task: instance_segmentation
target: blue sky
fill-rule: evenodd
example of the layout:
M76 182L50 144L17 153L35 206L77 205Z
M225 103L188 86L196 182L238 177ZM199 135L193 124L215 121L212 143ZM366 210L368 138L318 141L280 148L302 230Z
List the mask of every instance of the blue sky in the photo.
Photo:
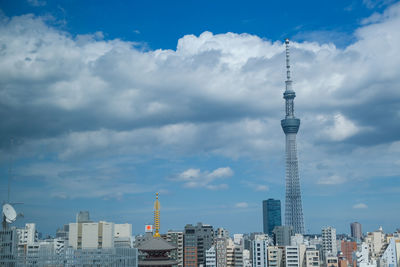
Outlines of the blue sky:
M185 224L201 222L227 228L232 233L262 231L261 200L273 197L284 200L284 135L279 125L284 113L283 94L285 75L283 38L292 39L292 74L297 95L295 112L302 122L298 136L298 146L306 232L318 233L323 226L334 226L341 232L349 232L349 222L359 221L367 232L382 226L388 233L399 227L400 189L400 92L400 58L397 47L400 42L400 4L393 1L245 1L113 1L30 1L0 1L0 173L1 199L6 199L8 170L12 161L12 200L25 203L16 207L26 215L16 223L36 222L40 231L53 234L56 228L74 220L78 210L89 210L93 219L132 223L134 233L142 233L145 224L151 222L154 193L159 191L162 208L162 230L183 229Z

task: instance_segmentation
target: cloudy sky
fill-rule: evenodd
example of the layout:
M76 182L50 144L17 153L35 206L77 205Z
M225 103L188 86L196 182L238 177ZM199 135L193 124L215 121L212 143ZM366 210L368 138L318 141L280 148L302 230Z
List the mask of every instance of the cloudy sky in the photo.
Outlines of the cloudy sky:
M185 224L201 222L227 228L232 233L262 231L261 200L269 198L284 199L284 135L280 126L284 113L283 93L285 76L284 38L290 37L293 86L296 92L295 113L301 120L298 142L299 162L306 232L317 234L324 225L336 227L339 233L349 233L349 222L360 221L364 231L372 231L381 226L389 233L400 227L400 158L400 3L385 0L323 1L287 1L283 4L264 1L134 1L128 2L90 1L0 0L0 198L7 201L7 180L11 176L11 201L25 203L15 208L26 215L16 223L36 222L39 231L53 235L57 227L75 220L78 210L89 210L93 219L132 224L134 233L143 233L145 223L152 223L152 211L155 192L160 192L162 232L172 229L183 229Z

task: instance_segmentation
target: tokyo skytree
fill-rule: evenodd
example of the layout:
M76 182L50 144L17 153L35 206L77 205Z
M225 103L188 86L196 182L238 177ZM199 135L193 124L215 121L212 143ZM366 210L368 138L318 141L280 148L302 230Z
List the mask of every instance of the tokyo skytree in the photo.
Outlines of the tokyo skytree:
M298 168L297 148L296 143L296 137L300 124L300 120L294 116L294 99L296 95L292 88L292 83L290 75L289 46L289 40L285 39L286 51L286 70L287 78L285 82L286 88L283 97L285 100L286 114L285 119L281 120L281 125L286 137L286 191L285 214L285 225L294 227L293 228L294 233L304 233L304 225L303 216L301 195Z

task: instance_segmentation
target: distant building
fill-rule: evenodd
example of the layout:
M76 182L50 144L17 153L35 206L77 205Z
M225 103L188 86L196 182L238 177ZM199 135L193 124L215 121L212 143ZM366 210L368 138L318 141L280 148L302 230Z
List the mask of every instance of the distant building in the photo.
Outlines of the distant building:
M341 243L341 252L343 253L343 257L347 259L349 267L350 266L356 266L356 263L355 258L353 261L353 254L357 249L357 243L355 242L348 241L342 240Z
M299 246L285 246L285 258L284 256L285 267L300 267L301 260L300 259L300 253Z
M0 230L0 266L14 266L16 260L17 250L18 241L16 228L14 227L10 227L12 228L8 228Z
M282 225L281 220L281 204L280 200L270 199L266 200L263 200L262 204L263 206L263 232L268 235L272 236L273 230L276 226L280 226Z
M98 222L82 223L69 223L69 245L76 249L89 249L114 248L114 223L102 221Z
M334 256L327 256L325 260L326 267L338 267L338 257Z
M323 259L327 260L325 259L329 256L337 257L337 250L336 233L336 229L331 227L327 227L322 229L322 245Z
M276 226L273 231L275 245L280 246L289 246L291 243L291 235L292 237L294 235L292 226Z
M307 248L305 254L305 259L306 267L311 267L320 266L320 259L319 250L318 250L315 248Z
M206 251L206 267L216 267L216 253L215 246L212 246L211 248Z
M370 256L371 255L372 260L377 260L380 256L382 248L386 245L386 242L385 235L383 232L383 230L381 226L379 229L373 232L368 232L364 239L364 242L366 242L368 246Z
M200 265L205 266L205 253L214 243L214 231L212 226L199 223L194 226L190 224L185 226L184 235L184 266L191 267L196 267Z
M284 247L272 246L268 246L267 251L267 266L270 267L282 267L283 265L283 258L282 258L284 250Z
M84 223L91 222L90 220L89 211L80 211L76 216L76 222L79 223Z
M38 238L38 234L36 230L36 224L34 223L27 223L26 225L25 223L25 228L21 229L17 229L18 238L19 240L18 242L19 246L24 245L31 245L36 242L37 242Z
M362 229L361 224L357 222L354 222L350 224L351 232L351 237L356 241L361 241L362 235Z
M379 266L382 267L395 267L399 266L399 263L397 258L397 254L398 254L400 254L400 250L398 253L396 251L396 243L399 243L400 245L400 240L394 240L396 239L392 237L389 241L386 248L383 253L379 260Z
M267 249L269 245L269 241L267 237L264 235L256 235L254 240L252 242L252 260L253 266L262 267L267 267L267 259L268 253Z
M132 228L132 224L124 223L126 224L114 224L114 247L125 248L131 248L133 247Z
M173 244L178 248L175 250L171 251L171 258L178 261L178 267L183 267L184 248L183 231L175 231L169 230L166 235L166 239L169 243Z

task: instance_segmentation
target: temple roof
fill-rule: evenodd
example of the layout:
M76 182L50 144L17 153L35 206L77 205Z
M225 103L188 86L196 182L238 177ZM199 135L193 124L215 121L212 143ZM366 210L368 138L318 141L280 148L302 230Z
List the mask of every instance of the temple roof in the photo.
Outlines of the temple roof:
M177 247L170 243L159 237L156 238L152 237L150 238L140 246L138 248L139 251L168 251L176 249Z

